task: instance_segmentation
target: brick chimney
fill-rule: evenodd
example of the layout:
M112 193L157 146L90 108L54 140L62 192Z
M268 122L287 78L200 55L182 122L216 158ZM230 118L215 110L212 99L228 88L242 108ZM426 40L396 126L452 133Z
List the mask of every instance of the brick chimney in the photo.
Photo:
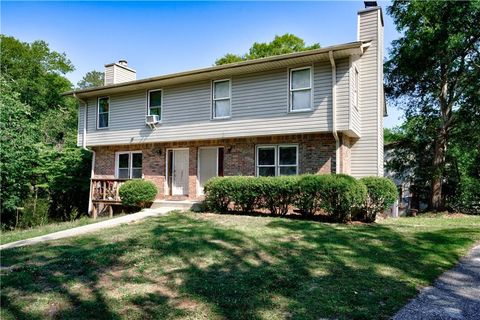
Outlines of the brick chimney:
M105 64L105 70L104 85L111 85L126 82L132 81L136 80L136 71L128 67L127 61L122 59L115 63Z

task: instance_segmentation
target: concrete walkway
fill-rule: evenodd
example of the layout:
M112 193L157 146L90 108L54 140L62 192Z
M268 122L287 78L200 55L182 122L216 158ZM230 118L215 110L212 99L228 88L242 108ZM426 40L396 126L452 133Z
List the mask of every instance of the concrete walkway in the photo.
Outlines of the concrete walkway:
M393 320L413 320L420 319L424 320L437 319L459 319L466 320L480 319L480 245L476 245L467 256L463 258L457 266L451 270L446 272L437 279L433 286L423 289L421 293L394 316Z
M123 224L129 223L147 218L148 217L164 215L169 212L179 208L169 207L164 207L156 209L145 209L140 212L106 220L99 222L52 233L32 238L17 241L1 245L0 250L13 248L35 244L48 241L81 235L103 229L110 228Z

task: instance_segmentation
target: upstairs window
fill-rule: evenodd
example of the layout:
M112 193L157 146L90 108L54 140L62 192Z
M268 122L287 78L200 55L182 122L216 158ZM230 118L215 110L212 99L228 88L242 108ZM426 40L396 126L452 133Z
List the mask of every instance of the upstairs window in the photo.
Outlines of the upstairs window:
M257 167L256 172L256 176L269 176L292 175L296 175L298 172L298 145L269 145L267 146L258 146L256 154L256 163Z
M117 178L122 179L129 179L142 178L142 165L143 157L141 152L118 152L116 161L117 165L117 170L116 174Z
M297 111L307 111L312 109L312 80L311 67L304 67L306 68L291 69L290 72L289 86L290 90L290 111L294 112Z
M231 84L230 80L219 80L213 82L213 113L212 115L213 119L217 119L228 118L231 116Z
M148 115L157 115L160 121L161 121L162 109L162 90L152 90L148 92Z
M98 99L97 118L97 128L100 129L104 128L108 128L109 124L109 97L103 97Z

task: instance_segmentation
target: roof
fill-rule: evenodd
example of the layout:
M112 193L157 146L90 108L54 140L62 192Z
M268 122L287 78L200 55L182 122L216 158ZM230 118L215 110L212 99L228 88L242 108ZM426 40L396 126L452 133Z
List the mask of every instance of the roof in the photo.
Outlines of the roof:
M363 54L365 48L370 45L370 41L357 41L348 43L295 53L279 55L258 59L198 69L170 74L121 83L99 87L76 90L66 92L62 95L74 95L80 98L86 98L96 96L152 88L162 86L203 80L208 79L229 77L234 75L255 72L259 72L283 67L294 64L309 63L316 61L329 61L328 52L333 51L334 58L338 59L348 57L352 55L359 55Z

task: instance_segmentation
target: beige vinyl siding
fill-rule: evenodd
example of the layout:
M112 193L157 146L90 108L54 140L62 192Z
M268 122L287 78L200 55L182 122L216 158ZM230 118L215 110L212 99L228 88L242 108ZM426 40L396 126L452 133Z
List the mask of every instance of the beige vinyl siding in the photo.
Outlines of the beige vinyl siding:
M378 10L365 10L360 15L359 37L363 41L371 40L371 43L359 60L357 66L359 70L360 117L361 125L361 138L353 144L351 151L351 169L352 175L356 177L371 176L377 176L382 174L383 159L379 153L381 148L379 141L380 139L380 127L384 127L380 120L380 113L379 89L383 84L383 80L379 78L380 74L379 70L384 66L378 62L383 60L378 45L379 41L378 36L378 30L380 22Z
M136 76L135 73L129 70L128 70L116 65L114 65L115 70L114 71L114 76L115 82L113 83L120 83L125 82L132 81L136 80Z
M350 121L349 126L350 124L350 129L354 132L359 136L361 136L361 123L360 112L361 96L359 92L357 92L358 97L356 102L355 99L353 92L354 92L356 84L355 81L355 68L359 69L357 61L359 57L352 57L351 60L350 73L349 71L350 77Z
M350 100L349 69L349 59L343 59L336 62L336 69L337 91L337 131L345 131L349 129L349 118Z
M162 129L174 125L194 124L204 121L209 121L211 112L211 85L210 81L199 82L179 85L174 87L163 87L163 124L159 127Z
M332 81L331 66L329 62L320 62L315 64L314 65L314 110L317 121L320 128L322 128L322 131L332 131Z
M256 74L239 76L232 79L232 117L235 119L247 119L253 116L256 118L265 118L274 115L286 115L288 110L288 95L287 91L288 83L288 75L286 69L280 69L270 72L264 72Z
M359 109L356 108L352 106L350 115L351 119L350 127L352 131L356 133L357 135L361 137L362 132L361 129L361 118Z
M379 28L378 32L379 38L379 55L377 56L378 60L379 72L379 93L378 124L378 164L379 176L384 176L384 144L383 127L384 107L384 89L383 80L384 76L383 71L383 64L384 50L383 46L384 40L384 33L383 28Z
M126 94L110 96L110 116L108 129L96 130L97 99L89 99L87 144L91 146L98 145L142 143L148 142L196 140L229 137L244 137L256 135L286 134L331 131L331 68L329 62L319 62L313 65L313 110L308 112L288 113L288 69L284 68L263 72L232 77L232 118L227 120L211 120L211 80L153 89L163 89L163 115L162 124L157 126L157 130L152 130L145 126L146 104L146 91L137 91ZM343 112L348 112L348 60L341 60L339 71L339 86L347 88L339 91L339 104Z
M105 68L105 79L104 81L105 85L109 85L114 84L114 67L113 66Z
M84 128L85 112L85 106L82 104L80 104L78 111L78 118L77 137L77 146L82 146L83 144L83 132Z

